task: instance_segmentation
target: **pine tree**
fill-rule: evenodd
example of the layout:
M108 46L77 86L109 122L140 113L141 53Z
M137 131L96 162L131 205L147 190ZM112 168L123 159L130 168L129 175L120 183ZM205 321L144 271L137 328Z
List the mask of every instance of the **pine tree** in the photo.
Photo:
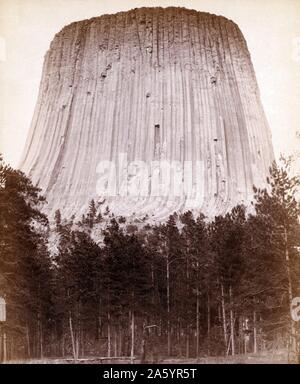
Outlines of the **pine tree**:
M65 243L59 255L56 260L59 291L58 302L60 315L64 320L62 325L65 333L68 328L69 331L73 357L76 361L80 353L84 348L84 340L87 330L91 328L91 324L96 324L98 319L98 309L101 279L101 275L103 268L103 261L101 251L99 247L90 237L87 233L78 231L71 231L69 240L67 244ZM93 334L97 334L94 330Z
M49 319L46 315L46 309L51 306L48 288L51 278L51 265L47 248L47 232L48 222L46 217L40 210L45 200L40 194L40 190L32 184L30 180L21 172L13 169L4 163L0 156L0 277L0 294L6 298L7 304L7 315L6 330L9 338L17 339L23 343L27 340L26 346L27 356L43 354L43 348L44 328Z
M90 228L93 228L96 218L97 213L96 204L95 206L95 201L92 199L89 205L88 218L88 224Z
M243 273L245 266L245 240L246 218L244 206L237 206L229 213L224 216L217 216L211 226L211 245L214 256L217 274L216 278L219 285L221 301L222 323L223 329L224 343L226 354L231 348L231 353L235 355L235 336L236 332L235 321L235 307L239 307L238 297L240 284L242 280Z
M135 329L137 317L144 318L149 303L148 298L150 297L149 293L151 289L149 265L145 257L145 253L138 239L135 235L127 235L123 233L115 219L111 219L111 224L107 229L104 240L106 247L107 256L106 263L106 276L107 308L109 322L112 318L116 319L123 313L128 311L129 325L131 338L130 345L130 353L133 358L135 353L136 337ZM111 352L110 341L111 337L110 332L110 323L109 325L108 356Z
M281 157L278 165L274 162L270 170L270 175L267 179L269 187L265 189L258 189L254 188L255 194L255 201L256 219L253 218L257 229L255 242L259 244L259 250L264 252L265 264L265 268L262 272L267 280L264 282L266 287L272 287L274 292L270 294L271 301L271 305L277 307L277 311L280 317L280 307L282 315L282 319L288 320L287 324L289 328L290 344L291 352L295 353L297 337L295 325L290 314L290 309L293 297L299 293L299 254L298 250L299 244L299 204L296 199L296 194L300 184L300 179L296 176L290 176L290 169L292 162L292 158L287 158ZM283 301L281 294L285 294ZM269 282L271 278L274 282Z

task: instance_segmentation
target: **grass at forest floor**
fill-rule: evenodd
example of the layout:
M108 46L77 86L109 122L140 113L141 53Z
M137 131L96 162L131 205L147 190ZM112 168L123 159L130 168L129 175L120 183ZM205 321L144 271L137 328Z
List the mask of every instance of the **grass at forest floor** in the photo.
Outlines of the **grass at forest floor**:
M160 359L156 364L288 364L288 359L287 352L283 350L275 351L276 352L269 351L256 354L250 354L244 355L244 354L232 356L215 356L195 358L176 358ZM59 358L43 359L19 360L12 361L7 363L28 364L62 364L66 363L71 364L75 362L71 357L64 359ZM82 364L90 364L88 363L97 364L130 364L130 360L126 359L108 360L107 358L95 357L88 357L77 360L77 363ZM135 360L135 363L139 363L139 360Z

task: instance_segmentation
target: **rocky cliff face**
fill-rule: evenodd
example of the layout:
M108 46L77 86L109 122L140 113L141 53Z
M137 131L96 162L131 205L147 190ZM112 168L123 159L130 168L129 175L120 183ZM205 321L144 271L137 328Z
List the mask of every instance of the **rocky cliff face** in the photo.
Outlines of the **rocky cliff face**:
M78 214L85 210L92 197L118 214L129 215L133 213L163 219L174 211L190 209L200 210L209 216L226 212L237 203L251 201L253 184L262 185L273 157L270 133L262 107L255 75L245 40L237 25L224 17L178 8L143 8L73 23L62 29L55 37L46 55L38 99L30 131L23 156L21 168L37 182L45 192L51 212L59 208L67 215ZM116 181L115 193L105 193L108 160L115 165L113 176ZM171 177L165 179L161 164L169 165L171 161ZM125 193L143 185L143 193ZM150 168L141 172L144 163Z

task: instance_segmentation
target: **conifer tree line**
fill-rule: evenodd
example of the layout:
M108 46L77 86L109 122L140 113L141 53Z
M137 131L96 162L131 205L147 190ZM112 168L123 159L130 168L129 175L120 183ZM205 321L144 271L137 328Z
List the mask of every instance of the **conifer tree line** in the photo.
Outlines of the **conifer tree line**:
M300 257L299 204L296 199L299 178L290 176L291 159L284 159L271 166L267 189L254 189L252 209L248 210L242 205L236 206L228 213L210 220L201 214L196 216L189 212L172 214L165 223L151 224L147 217L128 222L128 218L113 216L108 207L101 215L98 203L91 199L88 212L79 220L74 216L67 220L57 210L54 218L47 218L43 211L46 202L41 193L23 173L8 166L1 157L0 168L0 296L5 298L7 305L7 321L1 325L0 359L3 354L3 333L7 340L7 356L11 359L24 358L71 357L76 360L86 356L136 357L141 361L156 361L170 357L194 358L203 356L230 355L284 349L297 356L300 332L299 324L292 319L290 310L292 299L300 294Z

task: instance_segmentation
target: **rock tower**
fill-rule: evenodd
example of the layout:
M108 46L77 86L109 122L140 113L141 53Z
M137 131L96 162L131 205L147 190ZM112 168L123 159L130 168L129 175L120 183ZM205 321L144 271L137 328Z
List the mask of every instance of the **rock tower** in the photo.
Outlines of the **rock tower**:
M48 201L48 209L52 212L59 207L66 216L83 213L92 197L104 208L108 205L115 214L147 216L162 220L174 211L195 210L210 216L224 213L238 203L248 204L253 195L252 185L262 186L273 158L271 136L262 106L255 74L246 42L238 26L224 17L182 8L141 8L73 23L63 28L54 38L45 58L37 104L20 167L42 188ZM115 164L113 175L116 179L115 193L103 193L109 181L105 182L106 164ZM165 176L160 164L171 165L169 178ZM143 193L131 193L137 187L142 185ZM143 163L149 168L143 171Z

